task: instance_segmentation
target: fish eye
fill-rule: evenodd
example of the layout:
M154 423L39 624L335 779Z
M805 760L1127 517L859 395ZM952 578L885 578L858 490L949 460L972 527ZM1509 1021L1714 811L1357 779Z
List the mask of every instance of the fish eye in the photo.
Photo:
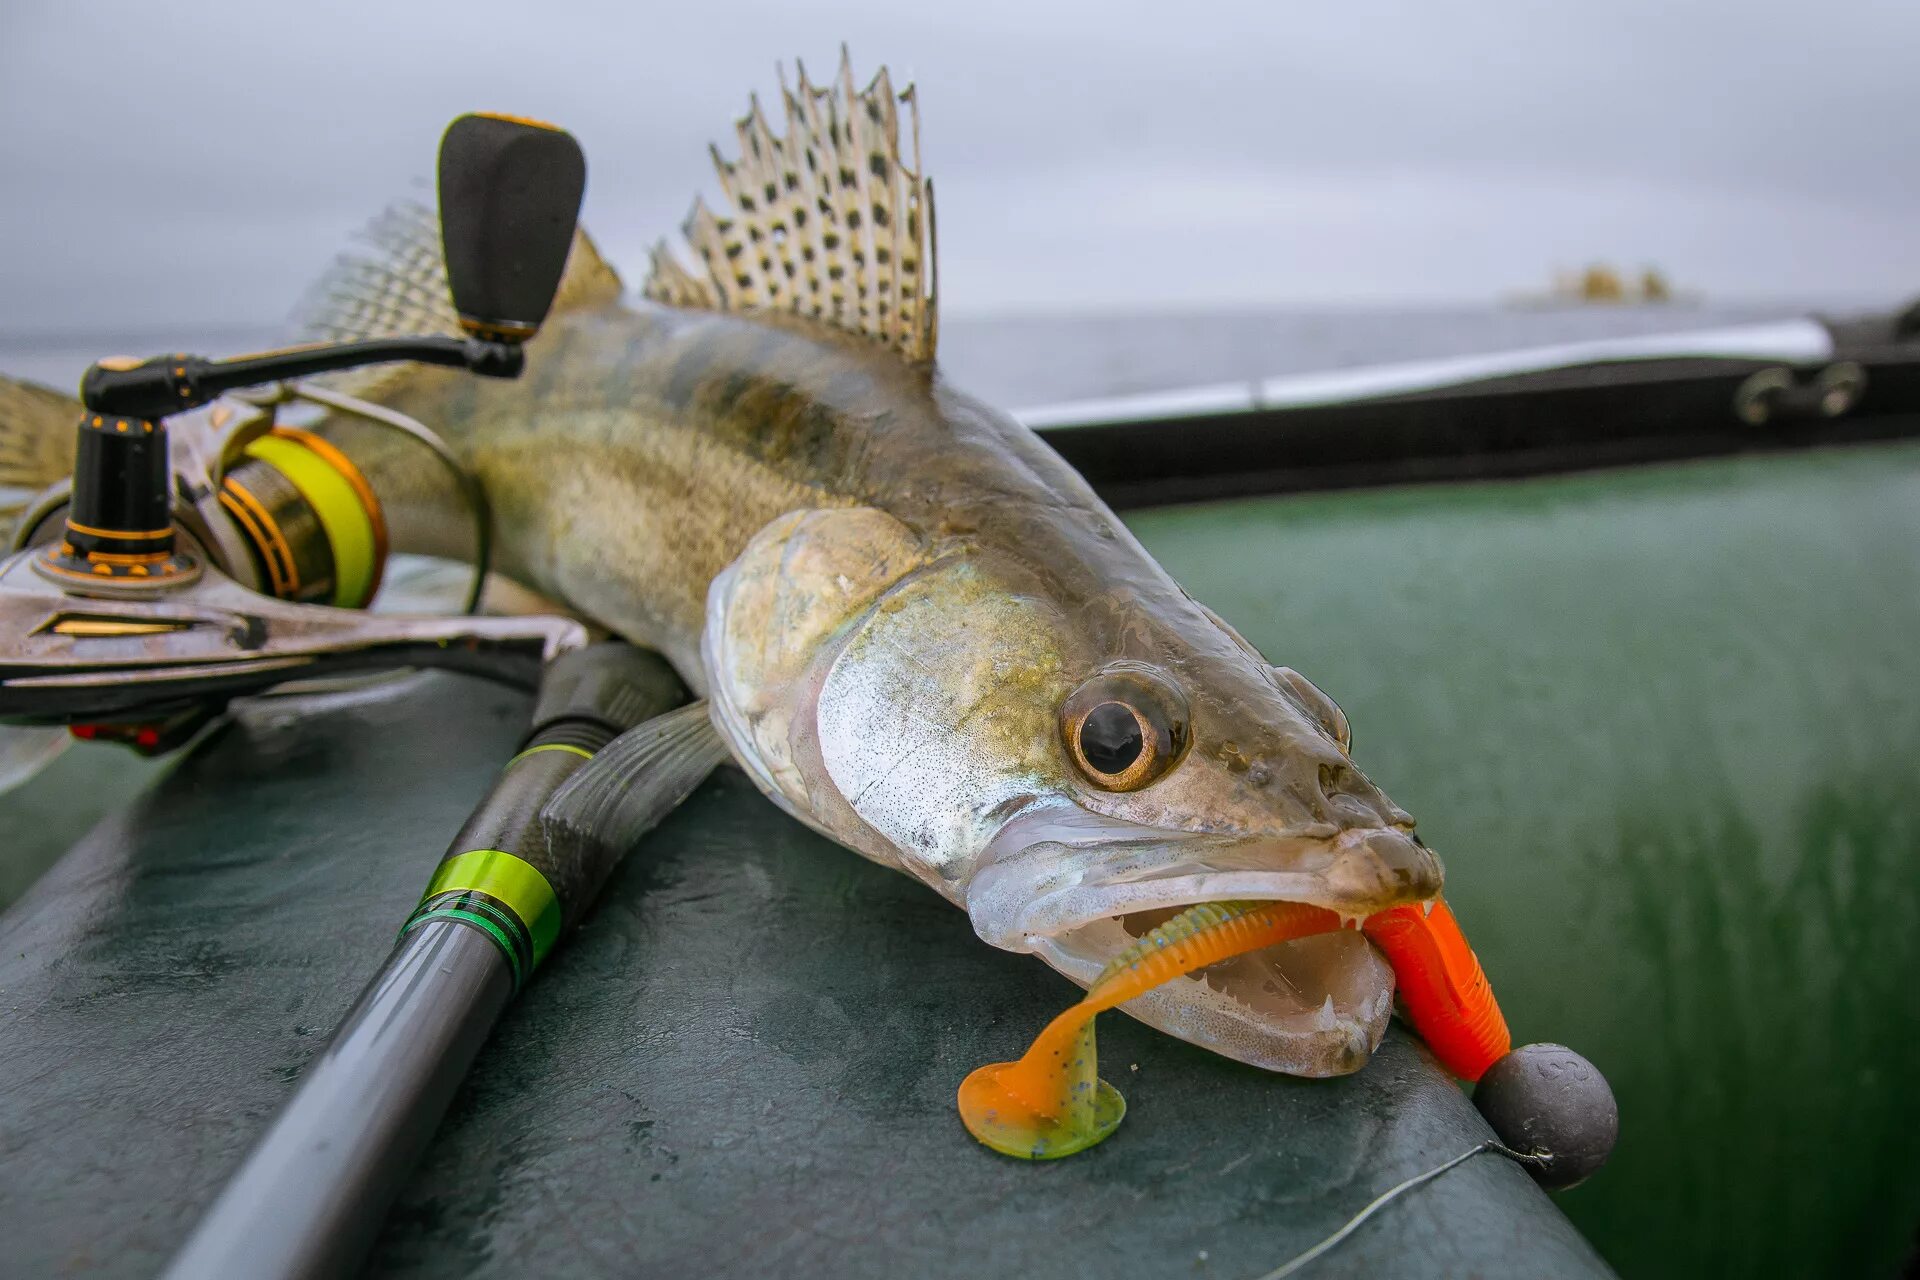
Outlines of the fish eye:
M1141 664L1124 664L1102 671L1075 690L1062 706L1062 731L1069 754L1086 779L1106 791L1130 791L1143 787L1163 776L1182 757L1190 735L1185 700L1164 676Z

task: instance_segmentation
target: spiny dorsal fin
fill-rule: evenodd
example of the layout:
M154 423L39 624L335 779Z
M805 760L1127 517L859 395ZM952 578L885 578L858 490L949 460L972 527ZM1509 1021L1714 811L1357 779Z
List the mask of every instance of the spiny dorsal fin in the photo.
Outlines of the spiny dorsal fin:
M0 515L10 514L22 506L35 493L71 473L82 406L78 400L32 383L0 377Z
M916 362L932 361L937 343L933 185L920 169L917 101L913 87L896 94L884 67L864 91L856 91L845 46L834 83L815 87L799 64L797 88L781 85L787 121L784 135L774 133L756 98L737 124L739 159L729 162L714 147L712 156L733 212L719 217L698 199L683 229L692 249L706 267L704 278L681 266L663 241L654 251L645 296L668 305L726 311L779 310L872 339ZM905 104L911 152L903 154L898 104Z
M409 334L462 335L448 290L437 215L425 205L411 201L392 206L356 237L367 249L342 255L314 286L299 311L297 322L304 338L341 342ZM583 230L577 232L552 308L553 313L607 304L620 298L623 284ZM412 372L412 366L386 364L334 380L348 385L353 394L375 396Z

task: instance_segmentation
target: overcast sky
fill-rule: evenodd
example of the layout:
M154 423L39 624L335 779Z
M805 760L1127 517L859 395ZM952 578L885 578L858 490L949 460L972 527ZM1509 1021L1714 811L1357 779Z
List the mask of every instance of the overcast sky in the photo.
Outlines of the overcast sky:
M799 56L821 77L848 40L862 79L881 61L920 86L926 164L937 180L943 302L950 312L1488 300L1595 257L1663 266L1678 282L1720 297L1900 297L1920 289L1920 2L1669 0L1211 4L1177 0L1050 5L1037 0L692 0L686 3L335 2L0 0L0 335L278 321L356 227L396 195L424 194L439 130L457 113L490 108L563 122L582 139L591 166L585 220L636 285L649 242L677 227L695 189L713 190L704 144L727 135L750 90L776 91L775 63Z

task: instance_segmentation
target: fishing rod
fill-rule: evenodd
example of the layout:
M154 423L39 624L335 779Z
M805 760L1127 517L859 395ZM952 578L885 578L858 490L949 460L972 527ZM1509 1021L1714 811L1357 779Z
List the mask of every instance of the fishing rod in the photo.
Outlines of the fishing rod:
M491 378L517 378L525 365L524 347L548 314L571 248L585 180L585 159L572 135L550 125L494 115L467 115L450 124L440 144L438 171L441 235L449 294L460 332L298 346L221 360L179 354L101 359L84 374L72 477L39 496L16 527L13 554L0 564L0 722L71 725L79 733L156 754L186 741L236 697L295 680L402 667L445 667L531 688L540 664L585 643L585 631L571 619L376 616L363 611L377 590L389 548L379 498L350 458L324 436L277 424L271 405L301 399L403 431L433 448L462 482L476 526L476 584L484 578L488 523L483 492L430 430L400 414L297 380L396 360L436 364ZM274 383L267 414L243 413L222 397Z
M398 1187L413 1167L493 1025L561 935L581 917L633 839L681 801L718 761L717 745L677 755L683 767L655 770L637 786L651 797L644 820L605 839L570 838L541 822L541 811L569 780L615 738L678 707L689 694L662 657L623 643L607 642L564 655L548 666L522 747L448 847L386 961L365 988L297 1089L164 1273L172 1280L241 1276L289 1280L350 1274L362 1263ZM672 750L676 723L704 724L704 706L696 703L682 717L667 716L650 745Z

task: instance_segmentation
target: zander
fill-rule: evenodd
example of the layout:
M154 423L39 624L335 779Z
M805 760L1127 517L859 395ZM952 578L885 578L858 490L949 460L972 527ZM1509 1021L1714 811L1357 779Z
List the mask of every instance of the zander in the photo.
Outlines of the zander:
M433 369L391 367L349 389L436 425L488 490L501 571L611 631L663 651L701 693L737 764L785 811L864 856L917 878L965 910L986 942L1036 955L1082 985L1184 906L1230 900L1287 900L1356 920L1440 894L1442 867L1395 805L1353 765L1343 713L1299 673L1274 665L1171 580L1075 472L1015 420L948 385L937 371L933 188L919 168L917 102L881 74L859 91L844 59L832 84L783 87L780 129L755 104L738 126L738 159L715 158L730 208L719 215L698 202L686 227L699 271L657 248L642 304L625 304L621 282L583 234L523 379L500 384ZM1259 1066L1316 1077L1357 1070L1380 1042L1391 1009L1394 972L1362 931L1341 928L1238 956L1145 992L1123 1008L1164 1031ZM432 215L404 209L375 224L377 255L345 261L321 287L313 336L337 339L454 329ZM354 437L350 448L382 497L396 550L463 555L466 516L411 445Z

